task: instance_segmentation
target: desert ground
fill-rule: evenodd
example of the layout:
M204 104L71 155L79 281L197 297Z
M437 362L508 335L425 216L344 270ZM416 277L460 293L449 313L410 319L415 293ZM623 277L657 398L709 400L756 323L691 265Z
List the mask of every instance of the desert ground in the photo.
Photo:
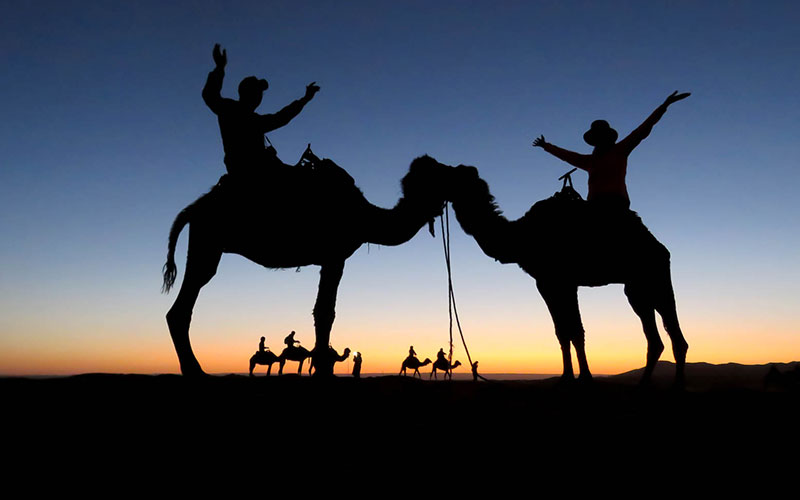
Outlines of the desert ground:
M800 362L775 364L772 377L768 375L773 365L711 365L703 363L688 363L686 390L672 388L673 364L660 362L651 387L638 386L640 370L609 377L597 377L590 383L563 383L558 379L475 382L470 380L434 381L395 376L322 379L296 375L247 377L242 375L211 376L197 381L176 375L91 374L49 378L0 377L0 390L4 403L4 427L20 450L41 450L41 446L112 447L118 452L123 443L136 447L183 443L218 449L234 443L246 449L329 446L337 449L427 443L429 448L455 440L466 445L465 452L475 446L510 445L554 451L570 445L612 446L633 449L650 440L663 444L690 443L702 447L724 446L731 443L784 446L797 442L800 401Z

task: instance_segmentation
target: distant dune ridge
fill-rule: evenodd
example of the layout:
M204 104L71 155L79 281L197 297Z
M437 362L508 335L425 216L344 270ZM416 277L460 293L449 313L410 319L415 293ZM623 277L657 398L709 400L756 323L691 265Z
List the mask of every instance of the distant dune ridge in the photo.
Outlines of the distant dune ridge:
M700 362L686 364L688 387L698 389L733 388L762 388L772 372L772 380L785 384L800 384L800 360L790 362L777 362L754 365L734 363L716 364ZM551 381L559 376L555 374L537 374L489 373L484 375L491 381L518 381L535 383L539 381ZM674 379L675 364L669 361L659 361L654 371L653 381L656 386L665 386L671 384ZM624 385L638 384L644 371L644 367L613 375L598 375L599 379ZM90 373L65 377L54 377L43 375L20 377L26 379L69 378L86 379L95 376L106 376L114 374L94 374ZM454 381L472 381L472 375L468 373L454 373ZM367 378L390 378L395 374L367 373L361 376ZM215 377L248 375L246 373L234 374L216 374ZM0 379L13 379L18 377L0 375ZM264 373L256 372L257 377L265 377ZM339 375L339 378L348 378L350 375ZM427 372L422 380L428 381ZM147 375L138 375L135 377L151 377ZM284 377L296 377L296 375L284 375ZM122 378L127 376L120 374L115 374ZM278 379L273 373L272 378Z

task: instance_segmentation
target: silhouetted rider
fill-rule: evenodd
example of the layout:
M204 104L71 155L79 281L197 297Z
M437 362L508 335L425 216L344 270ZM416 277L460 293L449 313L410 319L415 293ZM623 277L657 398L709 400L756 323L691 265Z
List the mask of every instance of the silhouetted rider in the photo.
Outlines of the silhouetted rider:
M679 94L675 91L638 127L622 140L616 143L618 133L604 120L597 120L592 123L590 129L583 136L586 143L594 147L592 154L586 155L566 150L546 142L543 135L533 141L533 146L542 148L549 153L576 167L587 171L589 175L587 200L600 202L628 209L630 202L625 181L628 156L639 143L648 136L654 126L664 114L670 104L688 97L690 93Z
M270 349L265 346L265 338L263 335L260 339L259 346L259 352L264 352L269 350Z
M225 162L228 172L237 176L250 173L262 168L275 165L280 161L273 147L265 147L265 134L289 123L313 97L320 88L313 82L307 86L305 95L274 114L261 115L255 112L262 100L263 93L268 87L268 81L251 76L244 78L239 85L239 101L221 97L221 90L227 58L226 52L216 43L212 55L217 67L209 74L202 95L209 108L217 115L225 154Z
M300 341L294 339L294 337L296 332L295 331L291 331L291 332L287 337L286 336L284 341L287 346L287 347L292 348L296 345L294 344L300 344Z

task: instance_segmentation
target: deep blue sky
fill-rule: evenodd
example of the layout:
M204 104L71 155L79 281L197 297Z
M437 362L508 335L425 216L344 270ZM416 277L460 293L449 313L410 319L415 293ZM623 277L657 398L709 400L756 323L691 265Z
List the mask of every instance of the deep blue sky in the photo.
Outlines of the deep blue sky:
M630 158L628 184L633 206L673 255L673 274L686 334L700 360L760 361L797 359L799 208L798 140L800 71L800 10L794 2L238 2L11 2L5 2L0 23L0 163L0 352L0 369L46 348L67 365L74 348L100 359L112 350L120 357L172 353L163 317L174 297L158 295L168 227L179 210L215 183L224 170L218 124L200 97L216 41L227 49L229 63L223 94L233 97L240 78L254 73L272 84L259 111L273 112L302 94L307 83L316 80L323 90L290 125L269 135L284 160L293 164L307 143L348 170L373 204L392 207L399 195L399 181L413 158L427 152L444 163L477 165L508 217L516 217L560 187L556 179L569 167L529 144L539 133L559 146L588 153L581 136L593 119L606 118L624 137L673 90L693 92L689 99L676 103ZM446 292L440 242L421 234L402 247L362 249L348 262L333 339L372 347L373 359L403 354L410 340L437 350L447 334L429 333L446 324ZM275 340L294 327L312 344L310 311L316 286L316 270L265 272L238 256L227 256L199 301L194 334L200 351L233 344L248 352L262 333ZM457 229L453 236L454 271L463 316L477 345L520 344L560 359L547 313L532 280L515 267L495 264ZM626 362L633 368L644 361L644 339L619 287L581 291L591 362L593 344L611 352L623 345L637 353ZM375 330L375 346L348 331ZM585 194L586 174L576 174L576 186ZM186 234L179 244L179 256L185 253Z

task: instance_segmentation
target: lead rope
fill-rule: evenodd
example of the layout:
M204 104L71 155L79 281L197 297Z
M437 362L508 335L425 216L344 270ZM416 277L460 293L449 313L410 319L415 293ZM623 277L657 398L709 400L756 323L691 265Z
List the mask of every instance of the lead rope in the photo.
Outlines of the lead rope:
M448 302L449 318L449 356L448 363L452 366L453 344L453 321L454 317L469 362L470 370L472 369L472 361L465 339L458 315L455 298L452 279L450 249L449 202L445 202L444 214L441 218L443 244L448 280L448 294L449 298Z

